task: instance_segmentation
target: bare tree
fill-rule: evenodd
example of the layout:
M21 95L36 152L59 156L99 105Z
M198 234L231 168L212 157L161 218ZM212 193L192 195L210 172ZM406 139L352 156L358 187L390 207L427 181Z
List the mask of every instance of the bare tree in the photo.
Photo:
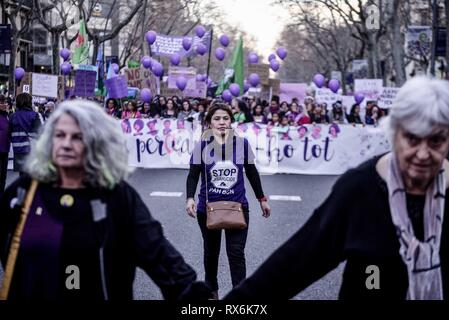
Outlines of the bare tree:
M23 37L29 30L30 24L34 17L32 7L28 6L30 1L22 0L16 1L1 1L2 11L5 12L6 18L11 25L11 31L12 35L11 48L10 60L9 69L9 77L8 81L9 85L9 93L15 92L15 80L14 72L16 67L15 63L19 46L19 39ZM19 25L18 20L22 20L22 25Z
M51 4L44 6L41 5L41 0L34 0L34 9L39 23L50 33L52 46L52 61L53 67L52 69L54 74L59 74L60 64L59 49L59 45L62 33L66 31L71 26L66 22L69 20L69 16L76 10L78 10L76 15L79 16L79 11L78 3L73 0L69 2L65 0L54 0ZM53 12L56 13L56 21L50 21L54 19L48 19L48 14Z

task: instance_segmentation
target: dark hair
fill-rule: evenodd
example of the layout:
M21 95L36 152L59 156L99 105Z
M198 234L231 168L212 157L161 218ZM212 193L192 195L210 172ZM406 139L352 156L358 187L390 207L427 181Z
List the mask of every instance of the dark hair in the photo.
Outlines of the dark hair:
M138 111L137 108L137 103L135 101L131 100L130 100L127 102L127 106L130 102L133 107L134 109L134 111Z
M118 104L116 100L112 98L108 98L110 99L107 99L106 104L107 108L110 101L113 101L114 105L114 108L117 108L118 106Z
M17 109L30 109L32 106L32 97L30 94L26 93L20 93L16 98L16 105Z
M188 104L188 110L189 112L192 108L189 100L188 99L184 99L183 101L182 99L182 104L181 109L182 111L186 111L184 109L184 103L187 102Z
M231 109L227 104L219 103L214 103L216 104L212 105L208 111L204 121L206 123L210 125L212 117L216 111L221 110L225 111L230 117L232 123L234 119L233 114Z

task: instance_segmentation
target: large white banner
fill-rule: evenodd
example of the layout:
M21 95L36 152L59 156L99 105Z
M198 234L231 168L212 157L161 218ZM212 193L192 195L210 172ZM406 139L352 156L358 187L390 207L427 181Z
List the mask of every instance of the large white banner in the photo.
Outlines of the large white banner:
M238 134L247 138L256 157L256 164L260 172L266 174L283 173L329 175L338 175L372 157L390 151L390 146L385 135L379 128L367 126L337 125L309 125L298 127L291 127L287 130L280 130L275 127L247 123L239 125L236 129ZM173 120L137 119L121 120L122 129L127 136L127 145L129 153L128 161L130 166L148 168L188 168L190 159L195 143L200 139L201 129L196 123Z

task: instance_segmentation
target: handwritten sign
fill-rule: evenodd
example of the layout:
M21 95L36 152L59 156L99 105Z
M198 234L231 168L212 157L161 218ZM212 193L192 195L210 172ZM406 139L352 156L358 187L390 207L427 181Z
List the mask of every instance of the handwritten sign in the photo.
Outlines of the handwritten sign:
M32 73L32 95L44 97L58 98L58 76L46 74Z
M127 81L129 87L134 87L140 89L149 88L151 92L155 94L158 92L159 83L159 78L153 75L149 70L142 67L132 68L125 69L125 74Z
M373 100L377 100L382 92L383 88L383 83L382 79L355 79L354 86L354 91L363 95L367 101Z
M329 107L338 100L340 96L337 94L333 93L330 89L326 88L317 88L316 91L316 99L317 103L326 103L328 107Z
M378 103L378 107L386 109L391 107L396 96L400 88L390 87L384 87L382 93L379 97Z

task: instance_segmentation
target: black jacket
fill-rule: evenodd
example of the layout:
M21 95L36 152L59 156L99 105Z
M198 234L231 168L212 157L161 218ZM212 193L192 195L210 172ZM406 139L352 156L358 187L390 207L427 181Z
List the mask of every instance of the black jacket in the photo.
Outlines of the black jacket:
M387 186L374 168L380 157L376 157L342 175L334 186L330 195L321 206L316 209L311 217L303 227L269 257L253 275L231 291L225 299L233 301L262 300L272 301L289 299L334 269L342 262L346 261L339 299L382 299L405 300L408 287L407 269L399 253L399 243L390 213ZM444 299L449 299L449 218L449 192L446 191L445 214L441 238L440 255ZM373 264L379 268L380 289L371 289L367 287L366 282L370 274L366 269Z
M98 190L96 196L106 204L107 217L97 223L96 231L98 238L103 239L104 281L103 285L106 289L105 298L116 300L121 299L133 299L133 284L136 267L142 268L160 288L164 298L168 300L183 299L207 299L209 292L204 284L195 282L196 278L196 273L184 260L178 251L165 239L160 223L154 219L138 194L128 183L122 182L112 190ZM6 263L6 258L9 251L8 237L14 232L18 219L20 207L16 205L15 209L10 209L11 200L16 197L19 189L28 189L31 181L29 177L22 177L9 186L0 202L0 258L4 267Z

